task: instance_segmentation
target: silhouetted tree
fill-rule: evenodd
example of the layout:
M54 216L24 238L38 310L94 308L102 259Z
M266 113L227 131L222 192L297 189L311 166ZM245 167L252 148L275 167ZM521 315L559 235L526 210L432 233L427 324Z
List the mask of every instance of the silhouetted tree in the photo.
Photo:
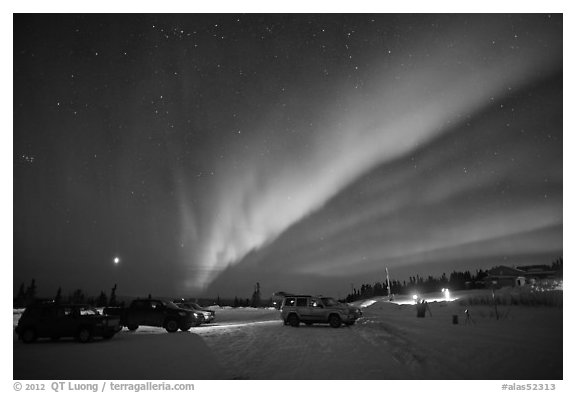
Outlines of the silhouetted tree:
M74 304L78 304L85 303L85 296L82 290L80 289L76 289L73 293L71 297L70 302Z
M60 286L57 291L56 295L54 299L54 302L57 304L61 303L62 297L62 290Z
M442 273L441 279L439 280L443 283L441 284L446 284L448 283L448 279L446 275L446 273Z
M21 298L24 299L25 295L25 287L24 283L21 283L17 296L17 298Z
M35 281L35 279L32 279L32 280L29 287L27 288L25 293L26 305L33 303L36 298L36 293L37 289Z
M556 276L561 277L563 277L563 259L564 258L560 257L552 263L552 270L555 270L556 272Z
M111 288L111 293L109 302L109 306L113 306L111 307L117 306L116 292L117 288L117 284L116 283L112 289Z
M17 295L14 300L13 305L16 308L24 307L26 304L26 299L25 284L21 282Z
M373 288L374 296L381 296L385 294L384 286L382 283L376 282Z
M106 295L103 290L101 292L96 302L97 307L106 307L108 304L108 300Z
M234 299L233 307L236 308L239 306L239 301L236 295Z
M261 300L260 293L260 285L257 281L252 297L251 306L254 307L259 307L260 305Z

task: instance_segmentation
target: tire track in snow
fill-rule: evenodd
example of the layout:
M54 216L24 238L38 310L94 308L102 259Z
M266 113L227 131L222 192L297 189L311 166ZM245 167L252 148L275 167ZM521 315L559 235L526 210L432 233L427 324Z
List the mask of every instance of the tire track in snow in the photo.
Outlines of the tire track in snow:
M404 337L401 331L386 323L368 318L364 318L357 323L358 326L357 333L360 337L374 346L389 352L398 363L408 368L410 372L416 374L420 372L422 368L426 366L426 357L414 342Z

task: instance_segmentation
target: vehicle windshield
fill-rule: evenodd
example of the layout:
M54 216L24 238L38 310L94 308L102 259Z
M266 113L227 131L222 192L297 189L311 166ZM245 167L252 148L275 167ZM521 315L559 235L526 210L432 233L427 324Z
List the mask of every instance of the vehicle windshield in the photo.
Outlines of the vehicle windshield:
M330 307L337 305L338 305L338 303L335 299L331 298L322 298L323 303L327 306Z
M170 301L167 301L165 302L164 303L167 308L174 309L180 309L177 305Z
M200 310L201 308L198 304L194 303L189 303L189 304L193 309Z
M94 308L82 308L79 310L80 314L81 315L100 315L98 311Z

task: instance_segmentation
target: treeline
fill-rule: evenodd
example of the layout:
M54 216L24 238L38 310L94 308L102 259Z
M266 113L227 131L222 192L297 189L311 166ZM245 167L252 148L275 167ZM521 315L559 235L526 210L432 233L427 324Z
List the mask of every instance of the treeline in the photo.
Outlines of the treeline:
M409 277L408 281L390 280L390 294L404 294L433 292L440 291L443 287L452 290L458 290L480 288L484 288L484 278L488 275L487 271L479 269L473 274L469 271L460 272L455 270L448 276L444 273L439 277L428 276L424 277L418 275ZM87 304L98 307L115 306L123 306L124 302L119 302L116 295L117 285L113 285L108 296L103 290L97 297L86 295L81 289L77 289L65 296L62 293L62 288L58 288L57 292L51 300L57 302L81 304ZM214 305L236 307L277 307L279 302L277 298L262 299L259 283L256 283L251 298L240 298L236 296L232 299L211 298L195 299L201 306ZM374 297L388 295L388 288L385 282L365 283L358 288L353 288L353 292L347 295L343 301L349 302ZM32 279L29 285L21 284L13 303L14 308L22 308L38 300L36 280ZM554 271L558 277L562 277L563 265L563 258L559 258L548 266Z
M222 298L218 296L216 299L212 298L195 298L187 299L195 302L204 307L208 306L215 305L223 307L231 307L235 308L240 307L272 307L274 304L272 299L259 299L256 301L250 298L244 298L236 296L233 298Z
M409 294L415 292L423 293L439 291L443 288L449 287L452 290L458 290L475 288L480 285L481 280L488 275L485 270L477 270L474 275L469 271L462 272L454 271L448 276L444 273L439 277L429 276L425 278L417 274L416 276L410 276L408 281L390 280L390 294ZM386 282L376 282L373 284L362 284L359 289L353 287L353 292L346 296L345 301L348 302L374 297L388 295L388 287Z
M420 293L435 292L439 291L443 288L448 288L451 290L461 290L468 289L485 288L485 283L484 278L488 276L488 272L479 268L473 275L470 271L454 271L448 276L444 273L439 277L429 276L425 278L418 275L409 277L408 282L396 280L390 281L390 293L403 295L410 294L415 292ZM353 292L347 295L344 300L347 302L379 296L388 296L388 288L385 282L377 282L372 284L362 284L359 289L353 288ZM562 277L563 273L563 258L558 258L549 265L541 265L555 272L556 276Z
M124 301L119 301L116 295L117 285L115 284L108 295L102 290L98 296L88 296L82 289L77 289L65 295L62 294L62 290L60 287L52 298L40 298L37 296L38 288L34 278L27 287L24 282L20 286L17 294L13 301L13 308L23 308L38 301L53 301L57 303L78 304L87 304L96 307L121 306L125 305ZM219 295L217 298L191 299L203 306L216 305L220 306L241 307L268 307L273 305L272 299L261 299L260 283L256 283L251 298L240 298L236 296L234 299L221 299ZM149 293L148 297L152 297Z
M254 291L251 298L240 298L236 296L232 299L223 299L218 295L216 299L211 298L197 299L194 301L203 306L214 305L225 307L227 306L236 308L239 307L270 307L274 305L273 299L262 299L261 294L260 285L258 281L254 287Z
M72 292L65 295L62 294L62 288L59 287L54 297L49 299L38 298L37 293L37 285L35 279L32 279L29 285L27 287L23 282L20 286L17 294L13 301L13 308L23 308L40 300L50 300L59 303L86 304L97 307L116 306L123 305L123 302L119 302L116 296L117 284L112 288L109 296L103 291L96 297L86 295L82 289L77 289Z

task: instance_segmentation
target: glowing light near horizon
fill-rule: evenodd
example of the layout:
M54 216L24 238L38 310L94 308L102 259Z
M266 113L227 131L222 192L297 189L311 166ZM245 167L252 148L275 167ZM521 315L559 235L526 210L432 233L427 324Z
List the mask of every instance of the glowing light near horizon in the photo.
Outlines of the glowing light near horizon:
M376 304L376 300L366 300L368 301L364 301L360 306L361 308L365 308L370 306L374 304L375 302Z
M391 301L391 303L402 305L412 305L417 304L421 301L425 301L429 303L442 302L451 302L459 299L456 297L452 297L447 289L442 289L443 296L439 296L438 293L431 293L426 296L418 295L416 294L412 296L404 295L396 296L395 300ZM448 295L446 295L446 291L448 291Z
M113 264L118 264L120 262L120 258L118 257L114 257L113 262L115 263Z

